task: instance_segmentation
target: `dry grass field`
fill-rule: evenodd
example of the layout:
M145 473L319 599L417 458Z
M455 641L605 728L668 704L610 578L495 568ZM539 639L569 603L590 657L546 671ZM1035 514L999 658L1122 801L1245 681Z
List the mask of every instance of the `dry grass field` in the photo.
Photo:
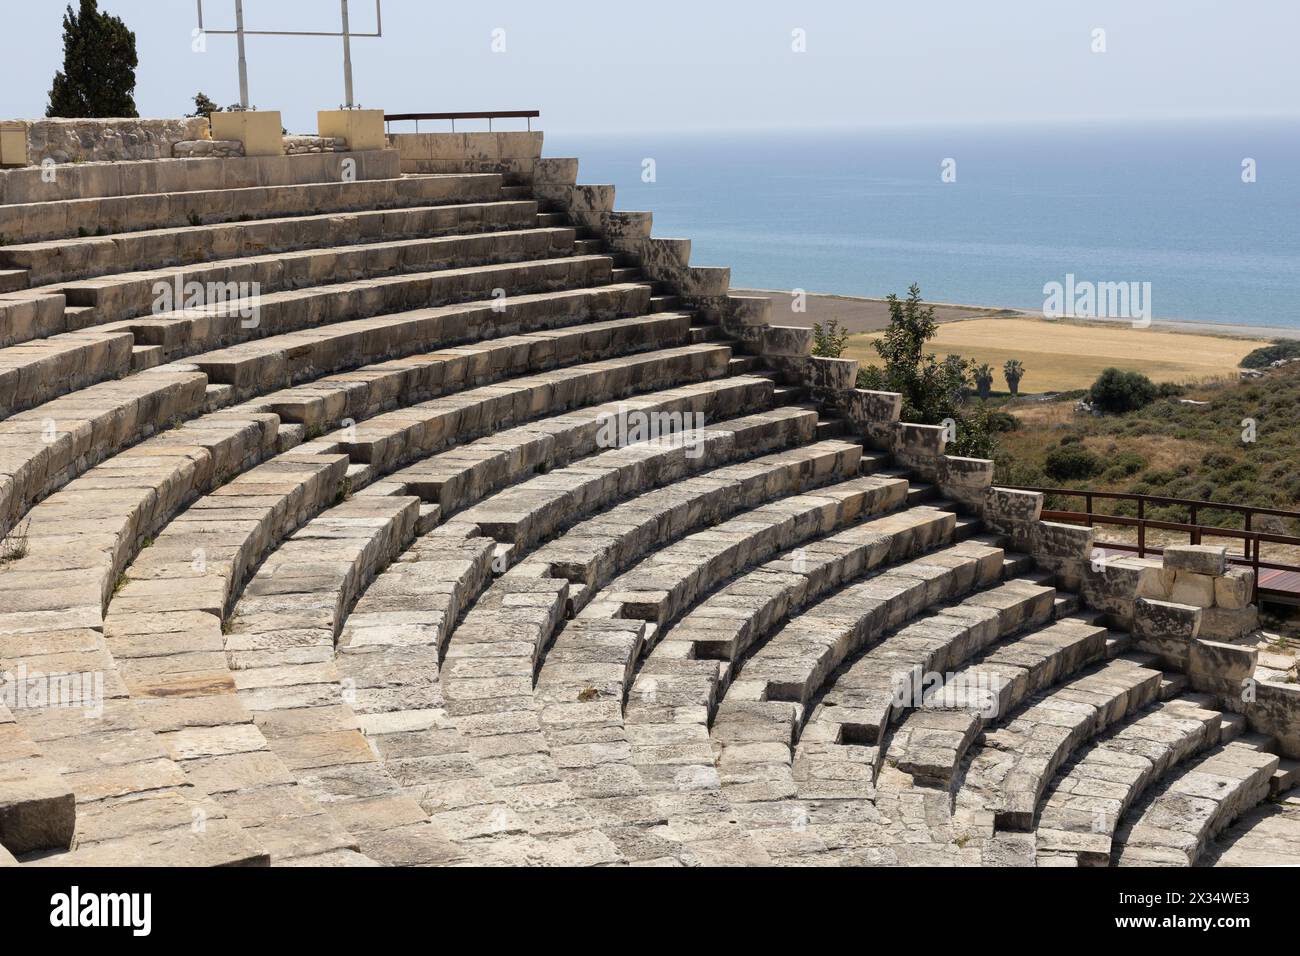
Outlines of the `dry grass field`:
M955 353L993 367L997 374L994 389L1005 390L1001 369L1007 359L1018 358L1028 370L1021 385L1022 393L1039 393L1088 388L1104 368L1111 367L1141 371L1157 382L1195 383L1235 379L1237 365L1244 356L1268 341L1174 332L1161 329L1134 329L1129 325L1068 322L1026 318L984 318L942 323L930 346L937 355ZM866 332L852 337L844 357L856 358L865 365L879 361L870 343L875 336Z

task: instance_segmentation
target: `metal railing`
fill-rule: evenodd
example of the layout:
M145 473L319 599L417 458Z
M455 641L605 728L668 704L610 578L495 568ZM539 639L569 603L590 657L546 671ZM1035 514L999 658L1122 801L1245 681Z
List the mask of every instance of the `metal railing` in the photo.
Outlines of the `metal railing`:
M1241 554L1228 553L1228 558L1231 563L1252 568L1255 573L1255 600L1262 594L1295 599L1300 596L1300 588L1282 588L1262 587L1259 582L1261 569L1300 574L1300 564L1263 560L1260 546L1265 543L1300 547L1300 537L1253 530L1251 526L1255 516L1273 516L1300 522L1300 512L1179 498L1127 493L1026 486L999 486L1084 501L1085 511L1043 510L1042 520L1081 524L1137 528L1137 543L1103 541L1098 543L1107 549L1135 552L1138 557L1163 554L1163 548L1147 545L1148 531L1154 530L1187 533L1191 544L1200 544L1205 537L1239 540L1243 542ZM1243 515L1243 528L1226 528L1201 522L1198 517L1209 510ZM1169 506L1187 508L1189 520L1184 523L1147 518L1148 508ZM1097 501L1124 501L1136 503L1137 516L1099 513L1095 506Z
M415 121L417 134L420 121L451 121L451 132L455 132L455 120L474 119L487 119L490 133L492 129L492 121L498 119L514 119L523 118L528 121L528 131L532 131L531 120L540 117L540 110L522 110L516 111L450 112L385 114L385 121L391 134L391 123Z

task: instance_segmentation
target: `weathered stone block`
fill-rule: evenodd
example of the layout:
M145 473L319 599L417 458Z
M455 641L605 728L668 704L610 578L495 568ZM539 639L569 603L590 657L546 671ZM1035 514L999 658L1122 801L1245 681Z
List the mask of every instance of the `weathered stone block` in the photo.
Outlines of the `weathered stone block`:
M1228 698L1236 697L1240 701L1245 682L1254 675L1258 660L1258 648L1201 639L1197 639L1190 644L1186 671L1193 687L1199 690L1212 692Z
M1138 582L1137 597L1161 601L1169 601L1177 572L1160 567L1154 567L1143 570Z
M1271 681L1260 681L1253 686L1253 699L1245 702L1243 710L1252 726L1259 731L1273 736L1278 742L1280 751L1291 759L1300 759L1300 684Z
M1254 589L1254 572L1248 568L1234 567L1228 569L1225 575L1215 579L1215 606L1231 610L1244 609L1251 601Z
M768 326L763 331L762 348L765 355L807 356L810 352L812 347L812 330L802 327Z
M1220 546L1188 545L1173 545L1165 548L1163 552L1164 566L1169 569L1187 571L1207 575L1222 575L1226 569L1226 547Z
M1040 493L993 487L989 491L984 502L984 518L991 531L1017 536L1028 546L1032 530L1028 525L1039 520L1045 497Z
M1136 646L1140 649L1158 655L1166 664L1185 669L1190 655L1190 647L1200 634L1202 611L1199 607L1139 598L1134 602L1132 631Z
M1215 589L1215 578L1208 574L1187 570L1177 570L1170 591L1170 599L1173 603L1190 605L1202 608L1214 607Z
M1202 634L1208 638L1228 640L1237 639L1253 632L1259 628L1258 608L1252 604L1239 609L1233 609L1216 607L1206 609L1202 625Z

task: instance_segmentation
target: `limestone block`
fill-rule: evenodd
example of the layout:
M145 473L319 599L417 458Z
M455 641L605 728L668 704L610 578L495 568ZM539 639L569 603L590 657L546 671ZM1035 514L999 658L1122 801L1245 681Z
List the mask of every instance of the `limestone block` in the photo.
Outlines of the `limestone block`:
M1244 608L1250 603L1254 588L1254 572L1248 568L1232 567L1222 576L1215 579L1215 606L1235 611Z
M1170 592L1170 600L1174 603L1191 605L1202 608L1212 608L1215 602L1215 578L1209 574L1186 570L1176 570L1174 580ZM1166 562L1165 570L1170 570Z
M1034 525L1033 537L1034 556L1052 559L1090 560L1094 546L1095 529L1080 525L1074 525L1055 522L1039 521Z
M534 183L564 184L571 185L576 184L579 167L579 160L575 158L539 158L534 165Z
M912 423L900 422L894 424L892 431L892 450L898 464L904 467L916 469L927 478L938 478L939 462L946 443L946 429L941 426L920 425Z
M1222 575L1226 569L1226 546L1185 545L1172 545L1164 549L1163 554L1164 566L1169 569L1184 570L1206 575Z
M71 845L75 828L75 799L72 791L37 760L20 759L0 763L0 844L16 855L42 850L55 849L65 850Z
M1142 598L1134 601L1132 631L1136 646L1141 650L1158 655L1167 664L1180 668L1186 668L1192 644L1200 633L1203 610L1197 607Z
M0 124L0 166L27 166L28 145L26 124L21 122L5 122Z
M384 110L351 109L318 111L318 132L321 137L343 139L350 150L370 150L387 148L387 140L384 127Z
M1258 660L1258 648L1202 639L1191 642L1186 670L1193 687L1199 690L1211 691L1229 697L1240 697L1246 681L1254 675Z
M943 493L947 496L968 505L975 507L981 506L992 484L994 469L994 462L988 460L954 456L942 456L939 461L939 469L938 480Z
M1177 572L1160 567L1154 567L1143 570L1138 582L1137 597L1142 598L1148 598L1159 601L1169 601Z
M1203 617L1202 634L1208 638L1228 640L1236 639L1254 632L1259 627L1258 608L1252 604L1239 609L1216 607L1207 609Z
M802 327L769 326L763 329L761 349L764 355L806 356L810 353L812 346L812 330Z
M211 117L211 133L213 138L219 140L237 140L243 143L245 155L250 157L265 156L279 156L284 155L282 118L279 111L245 111L214 113Z
M1254 700L1245 702L1243 709L1252 727L1277 739L1281 752L1291 759L1300 759L1300 684L1271 681L1260 681L1254 685Z
M984 500L984 519L991 530L999 533L1020 534L1027 541L1031 531L1027 526L1039 520L1045 499L1043 493L1022 491L995 487L990 489Z

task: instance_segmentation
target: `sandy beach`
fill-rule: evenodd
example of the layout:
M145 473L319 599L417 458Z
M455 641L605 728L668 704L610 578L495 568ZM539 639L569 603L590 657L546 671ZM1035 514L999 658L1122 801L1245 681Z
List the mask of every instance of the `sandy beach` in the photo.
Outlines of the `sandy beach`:
M1000 370L1006 359L1020 359L1027 371L1021 391L1028 394L1087 388L1106 367L1139 370L1156 381L1190 384L1235 379L1241 358L1277 338L1300 338L1300 330L1157 320L1148 328L1136 329L1127 323L1108 321L1046 320L1039 313L987 306L932 303L941 327L932 344L936 354L955 353L993 367L999 374L997 388L1002 388ZM852 333L845 355L867 364L877 360L871 345L873 334L888 326L888 303L884 300L834 295L808 294L803 312L794 311L792 293L770 290L735 290L740 294L763 296L774 301L773 323L806 327L835 320Z
M789 291L758 289L734 289L734 294L760 296L774 300L773 324L807 326L836 319L853 333L878 331L888 326L888 305L885 299L809 293L806 300L807 312L795 313L791 307L793 296ZM1255 326L1154 319L1150 328L1179 333L1270 341L1277 338L1300 339L1300 328ZM942 303L926 303L935 306L937 321L941 323L990 318L1023 318L1043 321L1041 313L1004 307ZM1090 323L1099 326L1103 323Z

